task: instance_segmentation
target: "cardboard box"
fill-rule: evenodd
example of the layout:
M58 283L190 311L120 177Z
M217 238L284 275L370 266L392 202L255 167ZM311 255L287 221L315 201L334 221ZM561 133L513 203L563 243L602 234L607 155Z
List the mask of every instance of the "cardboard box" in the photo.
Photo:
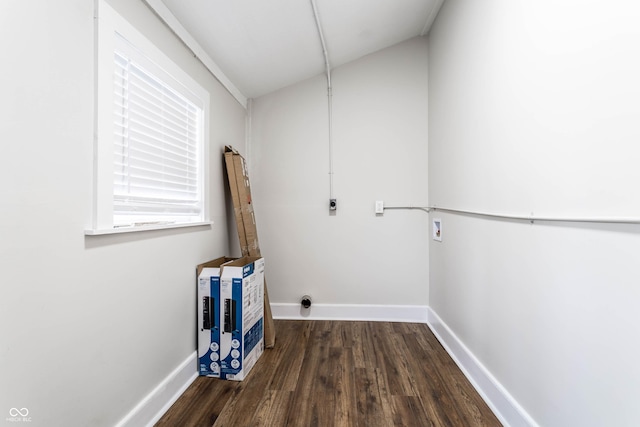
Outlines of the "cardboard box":
M243 157L231 146L226 146L224 155L228 178L234 209L242 256L261 257L254 212L251 195L251 191L247 165ZM266 279L264 279L264 330L265 346L271 349L275 344L275 328L270 305Z
M220 378L224 379L240 381L246 377L264 351L264 259L260 257L244 257L235 261L225 263L220 274L219 299L220 326L219 343Z
M222 265L234 260L234 258L221 257L217 259L198 265L196 271L197 276L198 326L198 371L201 376L220 377L220 298L220 274Z

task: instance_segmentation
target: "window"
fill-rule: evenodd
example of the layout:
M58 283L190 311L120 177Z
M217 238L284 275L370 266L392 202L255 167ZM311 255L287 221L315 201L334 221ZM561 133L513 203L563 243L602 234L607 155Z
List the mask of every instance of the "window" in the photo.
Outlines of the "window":
M208 93L189 76L105 3L99 3L98 18L96 118L94 216L92 227L86 234L97 234L208 223L205 196L206 171L205 166L207 139Z

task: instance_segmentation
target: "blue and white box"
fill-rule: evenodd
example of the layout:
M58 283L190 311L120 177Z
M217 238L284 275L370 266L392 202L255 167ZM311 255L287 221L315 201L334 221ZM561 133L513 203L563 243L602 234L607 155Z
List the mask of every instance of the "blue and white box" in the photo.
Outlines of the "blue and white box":
M198 311L198 370L200 375L220 378L220 372L220 280L221 266L234 259L222 257L197 266L197 275L198 287L197 291Z
M246 257L224 264L220 276L219 295L220 329L218 354L220 365L220 378L230 380L241 381L246 378L264 350L264 259L260 257Z

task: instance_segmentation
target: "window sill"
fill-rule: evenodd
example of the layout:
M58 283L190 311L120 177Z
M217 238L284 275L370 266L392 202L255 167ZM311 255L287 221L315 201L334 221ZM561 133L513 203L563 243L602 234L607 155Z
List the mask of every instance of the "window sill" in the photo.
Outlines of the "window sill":
M124 227L104 229L85 229L85 235L90 236L95 236L112 234L116 234L149 231L169 229L191 227L196 227L209 226L213 225L213 221L203 221L205 222L200 222L176 224L154 224Z

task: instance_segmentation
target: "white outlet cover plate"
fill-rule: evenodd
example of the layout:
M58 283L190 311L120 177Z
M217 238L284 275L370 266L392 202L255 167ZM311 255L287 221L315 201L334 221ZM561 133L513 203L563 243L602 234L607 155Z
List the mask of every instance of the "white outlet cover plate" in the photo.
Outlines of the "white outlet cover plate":
M432 236L433 240L442 242L442 220L438 218L433 218L432 221Z

